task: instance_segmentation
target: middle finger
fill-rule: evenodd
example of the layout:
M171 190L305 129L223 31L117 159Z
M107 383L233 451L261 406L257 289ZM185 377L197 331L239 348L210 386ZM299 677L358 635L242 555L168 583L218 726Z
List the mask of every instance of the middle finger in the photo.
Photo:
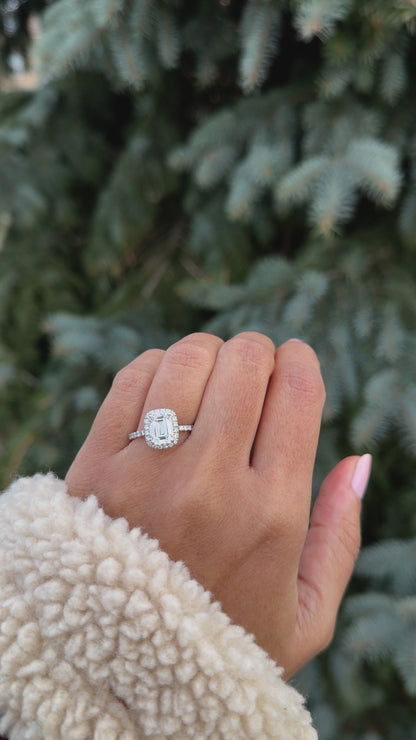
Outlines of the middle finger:
M143 428L144 418L149 411L157 409L172 409L177 416L179 425L194 424L207 382L214 366L219 349L223 342L218 337L208 334L196 333L187 336L173 345L166 351L150 386L138 424L139 429ZM178 445L182 444L187 437L182 432L179 437ZM134 444L143 445L143 439L134 440ZM161 454L159 449L156 454Z

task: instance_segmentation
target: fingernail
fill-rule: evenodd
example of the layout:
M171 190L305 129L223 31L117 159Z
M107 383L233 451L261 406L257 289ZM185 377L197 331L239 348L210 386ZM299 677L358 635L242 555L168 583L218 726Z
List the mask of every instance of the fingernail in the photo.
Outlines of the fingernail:
M356 466L351 485L354 492L359 499L362 499L366 491L368 482L370 475L372 463L372 455L367 453L360 457Z
M291 342L295 342L302 343L302 340L301 340L297 338L291 338L287 341Z

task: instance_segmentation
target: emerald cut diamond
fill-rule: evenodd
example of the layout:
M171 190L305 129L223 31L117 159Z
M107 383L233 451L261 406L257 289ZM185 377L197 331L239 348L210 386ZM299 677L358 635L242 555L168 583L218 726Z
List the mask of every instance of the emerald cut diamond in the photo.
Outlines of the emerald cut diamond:
M164 449L172 447L178 443L179 435L179 427L177 417L174 411L167 409L158 409L150 411L145 415L144 424L144 432L145 440L149 447L156 449Z

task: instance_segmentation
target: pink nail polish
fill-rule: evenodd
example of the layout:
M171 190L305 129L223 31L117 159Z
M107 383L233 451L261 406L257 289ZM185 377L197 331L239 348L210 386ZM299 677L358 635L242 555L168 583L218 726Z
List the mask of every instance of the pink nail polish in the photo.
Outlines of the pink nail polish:
M351 485L354 492L359 499L362 499L365 493L370 475L372 463L372 455L367 453L360 457L356 466Z

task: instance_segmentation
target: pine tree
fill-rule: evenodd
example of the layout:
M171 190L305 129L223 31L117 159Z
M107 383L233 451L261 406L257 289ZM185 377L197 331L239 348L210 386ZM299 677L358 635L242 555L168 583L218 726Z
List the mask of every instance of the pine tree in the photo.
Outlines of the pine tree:
M225 338L246 328L266 332L277 344L294 335L312 343L319 356L328 390L316 475L317 483L341 455L370 450L375 458L373 482L364 510L364 550L333 647L301 676L323 739L415 739L415 685L416 511L414 506L416 437L416 160L414 71L416 6L405 0L255 0L188 3L164 0L35 0L2 4L3 42L0 46L0 393L2 428L0 439L0 480L4 487L15 474L51 468L63 475L79 446L116 370L149 346L165 347L178 336L193 330L213 331Z

